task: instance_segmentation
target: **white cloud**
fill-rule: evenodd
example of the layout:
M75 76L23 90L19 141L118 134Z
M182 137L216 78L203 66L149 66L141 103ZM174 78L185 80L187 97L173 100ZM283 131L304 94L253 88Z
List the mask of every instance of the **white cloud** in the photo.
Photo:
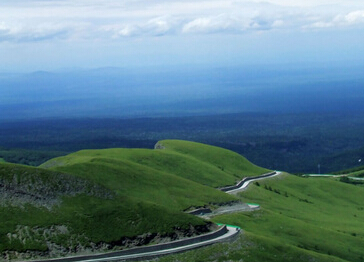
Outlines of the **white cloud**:
M179 22L171 17L167 16L163 17L160 17L154 18L150 20L145 24L143 28L145 32L154 35L158 36L159 35L164 35L168 33L172 33L179 25Z
M272 28L278 28L284 26L284 24L285 24L283 20L279 19L277 20L275 20L272 24Z
M8 26L8 25L3 22L1 22L0 25L0 39L2 39L3 37L3 39L8 37L8 36L12 34L12 32L11 31L15 29Z
M322 17L317 17L313 20L317 20L316 21L307 25L305 25L301 28L307 29L316 28L322 28L345 27L349 27L358 24L363 24L364 26L364 10L358 10L343 14L338 14L332 17L326 18L324 21Z
M244 31L255 30L261 31L262 30L267 30L284 27L285 22L281 19L277 19L274 17L264 17L258 14L253 13L249 16L242 16L222 14L217 16L211 17L207 17L197 18L185 24L182 29L182 33L235 33L233 34L244 32Z
M35 41L41 41L55 39L70 39L75 32L82 32L84 28L80 24L60 23L56 23L46 22L33 24L15 23L11 23L7 24L3 22L0 25L0 41L30 42Z
M338 27L349 27L355 25L364 25L364 10L358 9L358 1L352 0L301 0L297 1L285 0L225 0L157 0L153 1L139 0L127 0L121 1L103 0L5 0L0 3L0 16L2 20L0 24L0 41L37 41L55 39L100 39L105 40L123 37L176 35L189 33L198 34L236 34L248 31L281 29L297 31Z
M98 29L100 31L108 33L112 35L112 38L127 37L132 37L144 35L151 36L162 36L166 34L171 34L175 33L177 28L180 26L181 22L171 17L166 16L164 17L157 17L149 20L143 23L131 23L111 24L102 26Z
M345 19L348 23L352 24L355 23L364 22L364 10L359 10L348 13L345 17Z
M139 30L138 29L138 28L131 26L128 25L124 27L116 32L117 33L113 35L113 38L117 38L118 36L122 36L126 37L136 35Z
M184 33L213 33L227 31L241 31L243 28L241 21L228 16L226 14L222 14L217 16L211 17L203 17L194 19L188 22L183 26L182 31Z

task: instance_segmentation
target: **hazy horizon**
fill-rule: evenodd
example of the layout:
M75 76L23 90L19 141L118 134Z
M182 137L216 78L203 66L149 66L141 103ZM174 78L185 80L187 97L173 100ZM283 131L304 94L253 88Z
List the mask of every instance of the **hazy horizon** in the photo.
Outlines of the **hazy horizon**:
M54 117L128 117L175 116L248 112L344 112L364 111L364 78L361 74L363 66L336 66L306 65L298 64L294 66L278 65L274 66L186 67L181 66L171 67L117 68L116 67L54 71L39 71L31 73L8 74L4 73L0 75L0 108L2 112L0 119L28 119Z

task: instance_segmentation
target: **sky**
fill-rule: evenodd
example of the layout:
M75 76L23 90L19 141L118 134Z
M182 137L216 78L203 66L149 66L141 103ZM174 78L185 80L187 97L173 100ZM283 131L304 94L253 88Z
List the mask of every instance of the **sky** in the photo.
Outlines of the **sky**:
M118 0L1 0L0 5L0 72L17 71L56 70L68 68L93 68L110 66L123 67L190 65L223 65L293 63L362 63L364 56L364 4L362 0L269 0L263 1L249 0Z

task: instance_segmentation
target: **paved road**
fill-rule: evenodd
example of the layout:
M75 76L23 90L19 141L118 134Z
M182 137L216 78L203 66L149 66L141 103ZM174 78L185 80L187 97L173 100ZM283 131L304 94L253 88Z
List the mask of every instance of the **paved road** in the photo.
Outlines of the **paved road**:
M202 235L196 237L179 240L167 243L134 248L130 249L106 253L89 255L84 255L69 257L50 259L30 261L31 262L43 262L47 261L54 262L81 262L79 261L88 262L115 261L144 260L149 259L163 255L181 252L220 242L227 241L239 234L241 228L225 225L216 231L208 234Z
M230 190L224 190L226 193L233 194L237 193L246 189L250 183L255 181L264 179L273 177L278 176L282 174L282 172L278 171L277 171L264 175L256 177L249 177L244 179L246 180L241 180L244 182L238 188ZM238 184L241 183L240 181Z
M328 174L306 174L302 176L307 177L320 177L331 178L348 177L349 179L358 180L364 180L364 178L360 177L354 177L349 175L351 174L342 174L338 175Z
M183 246L167 249L151 252L142 253L127 255L111 257L109 257L105 261L105 258L99 258L85 260L81 260L84 262L97 262L106 261L125 260L149 259L154 257L175 253L181 252L213 244L219 242L227 241L229 239L233 237L239 233L240 229L235 228L237 227L226 226L226 227L228 231L223 235L219 237L209 240L201 242Z
M362 177L353 177L349 176L348 178L350 179L357 180L364 180L364 178Z
M331 174L305 174L301 176L308 177L335 177L333 178L338 177L348 176L344 174L337 175Z
M33 261L31 262L43 262L47 261L58 262L77 262L81 261L86 262L119 261L128 260L144 260L153 258L158 256L180 252L197 248L228 240L239 234L241 228L226 225L215 232L193 238L162 244L132 249L130 250L119 251L96 255L78 256L62 258ZM251 177L243 179L239 184L238 182L239 188L231 190L222 190L227 193L232 194L246 189L250 182L280 175L281 172L276 171L271 173L266 174L256 177ZM260 206L254 205L255 209Z

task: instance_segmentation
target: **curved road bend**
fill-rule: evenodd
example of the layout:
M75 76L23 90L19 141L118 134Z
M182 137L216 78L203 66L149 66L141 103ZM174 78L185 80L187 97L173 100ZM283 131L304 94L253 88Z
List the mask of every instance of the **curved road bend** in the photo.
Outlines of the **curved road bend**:
M278 171L274 171L274 172L259 176L255 177L249 177L245 178L240 182L237 184L242 184L237 188L236 188L229 190L225 190L223 189L221 190L229 194L234 194L244 190L248 187L249 183L259 180L263 180L262 179L274 177L282 174L282 172Z
M131 249L99 254L84 255L69 257L51 259L28 261L31 262L47 262L45 261L54 262L90 262L113 261L145 260L164 255L181 252L229 240L235 236L240 232L240 228L226 225L214 232L192 238L184 239L166 243L143 247L139 247ZM201 237L204 240L200 240Z
M118 260L141 260L150 259L158 256L181 252L213 244L219 242L227 241L235 236L240 232L240 228L232 227L226 225L226 232L220 236L220 234L213 238L205 240L195 243L188 244L186 240L181 240L181 245L176 246L168 248L164 248L159 250L149 251L142 251L142 247L139 253L125 252L121 251L117 251L109 253L94 255L79 256L60 258L41 260L29 261L32 262L43 262L47 261L54 262L81 262L79 261L88 262L115 261ZM281 174L282 173L277 171L270 173L266 174L256 177L249 177L244 179L238 183L239 187L235 189L231 190L222 190L230 194L246 189L250 182L270 177L273 177ZM169 242L172 244L174 242ZM211 234L215 234L215 232Z
M120 260L129 260L146 259L150 259L158 256L181 252L209 245L216 243L225 241L233 237L241 231L235 227L226 226L226 227L228 231L223 235L219 237L209 240L204 241L197 243L192 244L173 248L167 249L151 252L135 254L121 256L109 257L108 256L107 261ZM87 260L81 260L84 262L98 262L105 261L105 259L91 259Z

